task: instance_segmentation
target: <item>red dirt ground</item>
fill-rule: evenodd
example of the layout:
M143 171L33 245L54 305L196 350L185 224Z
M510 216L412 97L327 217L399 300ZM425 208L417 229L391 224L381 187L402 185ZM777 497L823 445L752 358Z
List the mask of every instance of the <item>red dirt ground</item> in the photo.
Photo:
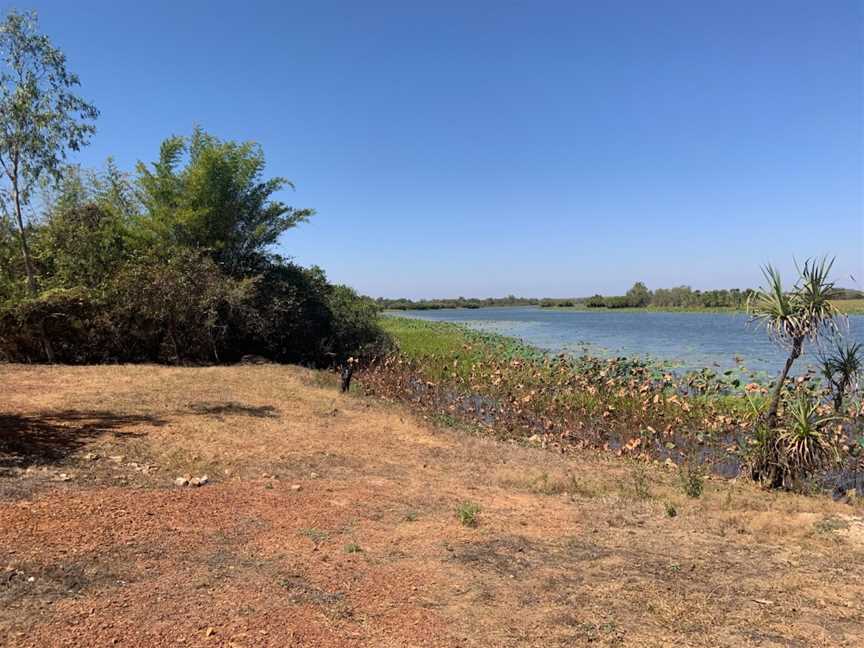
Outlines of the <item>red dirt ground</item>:
M64 368L1 366L0 385L0 644L7 646L374 646L864 646L864 520L861 507L811 497L763 492L746 483L710 480L702 499L687 499L672 472L593 455L574 458L428 425L403 408L337 393L331 376L291 367L176 368L137 366ZM480 506L476 527L460 525L455 509L467 500ZM206 475L210 480L202 487L175 486L175 477Z

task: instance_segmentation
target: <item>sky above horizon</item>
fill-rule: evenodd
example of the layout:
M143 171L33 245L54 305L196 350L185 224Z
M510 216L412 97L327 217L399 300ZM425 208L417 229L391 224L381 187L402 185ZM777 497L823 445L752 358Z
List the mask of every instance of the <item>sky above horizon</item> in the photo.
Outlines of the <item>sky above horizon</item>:
M92 143L70 160L96 168L111 154L123 169L157 158L159 143L170 134L188 134L196 124L224 139L255 140L263 145L270 174L291 178L297 188L281 197L290 205L316 208L316 217L283 236L279 251L303 264L323 266L330 278L373 296L401 297L570 296L623 293L635 280L654 288L685 284L702 289L758 286L760 265L770 261L789 273L795 258L836 254L835 275L840 285L864 288L864 5L861 1L595 2L162 2L133 3L81 1L16 4L17 9L37 9L41 29L67 54L70 69L82 78L81 93L102 111Z

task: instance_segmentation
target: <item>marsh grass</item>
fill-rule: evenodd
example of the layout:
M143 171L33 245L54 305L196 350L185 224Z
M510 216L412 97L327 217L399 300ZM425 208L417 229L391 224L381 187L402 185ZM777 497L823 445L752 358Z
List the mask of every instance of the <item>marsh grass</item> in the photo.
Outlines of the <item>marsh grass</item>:
M631 307L611 309L603 308L590 308L584 305L574 305L572 306L555 306L547 308L556 311L590 311L594 312L610 310L616 312L646 312L695 313L745 313L745 308L737 308L730 306L665 306ZM830 302L841 312L849 314L864 314L864 299L835 299Z
M864 314L864 299L849 299L847 300L832 300L832 305L839 311L846 314Z

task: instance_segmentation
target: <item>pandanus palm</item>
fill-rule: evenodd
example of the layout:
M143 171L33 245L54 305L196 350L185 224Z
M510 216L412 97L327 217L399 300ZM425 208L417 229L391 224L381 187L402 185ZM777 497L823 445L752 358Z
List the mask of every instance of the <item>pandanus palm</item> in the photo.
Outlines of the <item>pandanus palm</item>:
M765 422L770 430L776 427L778 409L783 388L793 364L800 357L806 341L815 341L823 334L836 328L837 309L830 302L835 293L834 285L829 278L834 259L824 258L820 260L807 260L799 270L799 278L790 291L784 291L779 272L769 264L762 270L767 284L759 289L748 299L748 312L753 322L765 329L769 336L790 353L771 393Z
M826 465L830 457L831 447L823 431L828 423L839 418L836 416L821 416L819 403L806 396L800 396L787 407L788 414L786 423L779 433L776 440L783 469L783 476L790 482L786 486L791 486L796 482Z
M822 372L829 384L833 394L835 412L839 413L842 409L844 394L854 384L856 379L860 374L864 365L864 344L837 340L832 349L822 356Z

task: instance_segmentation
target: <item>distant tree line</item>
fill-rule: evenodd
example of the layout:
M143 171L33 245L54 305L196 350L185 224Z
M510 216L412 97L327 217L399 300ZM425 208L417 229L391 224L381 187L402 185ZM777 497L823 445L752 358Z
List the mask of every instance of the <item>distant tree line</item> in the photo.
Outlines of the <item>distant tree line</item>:
M520 298L510 295L502 298L470 298L460 297L452 299L411 300L404 298L393 299L377 298L376 302L382 309L391 310L429 310L462 308L475 309L487 307L520 306L535 306L540 304L541 300L536 298Z
M636 282L624 296L609 296L595 295L582 301L585 306L591 308L644 308L648 307L665 308L728 308L741 309L745 308L748 297L753 291L749 289L727 289L703 291L695 290L688 286L681 286L670 288L661 288L651 291L641 282Z
M473 309L498 306L540 306L544 308L584 307L591 308L726 308L744 310L749 297L755 292L751 289L725 289L701 291L687 286L649 290L643 282L636 282L625 295L613 296L594 295L590 297L572 298L524 298L511 295L500 298L467 298L418 300L377 298L376 303L384 310L429 310L463 308ZM858 290L838 288L834 294L834 299L864 299L864 292Z
M692 289L689 285L670 288L659 288L651 291L641 282L636 282L624 296L609 296L595 295L586 299L568 300L573 305L583 305L589 308L723 308L743 310L754 293L754 289L725 289L701 291ZM858 299L864 297L864 292L852 289L837 289L832 295L833 300ZM542 305L548 307L561 306L560 301L543 300Z

